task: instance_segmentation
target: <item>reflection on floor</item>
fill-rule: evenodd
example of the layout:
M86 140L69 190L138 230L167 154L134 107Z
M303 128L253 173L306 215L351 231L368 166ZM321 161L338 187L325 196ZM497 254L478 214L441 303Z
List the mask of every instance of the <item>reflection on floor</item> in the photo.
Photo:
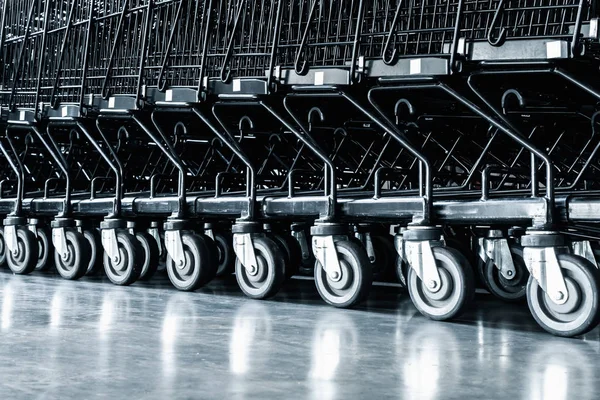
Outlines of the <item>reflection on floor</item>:
M538 400L597 399L600 391L600 329L578 339L559 339L542 332L530 317L526 304L508 305L478 294L476 306L459 320L449 324L429 321L416 312L407 295L394 287L376 287L367 305L353 310L336 310L322 303L311 281L293 280L271 301L251 301L240 294L233 279L215 282L197 293L177 293L164 278L126 288L115 287L103 279L68 282L51 275L14 276L4 269L0 273L0 399L42 398L47 399L85 398L218 399L386 399L525 399Z

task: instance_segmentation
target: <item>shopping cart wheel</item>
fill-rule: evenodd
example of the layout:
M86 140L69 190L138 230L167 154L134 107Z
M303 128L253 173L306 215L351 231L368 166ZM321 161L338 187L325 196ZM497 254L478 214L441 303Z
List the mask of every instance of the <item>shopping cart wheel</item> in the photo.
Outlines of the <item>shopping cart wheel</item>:
M595 328L600 320L600 308L599 301L600 279L599 270L587 260L581 257L568 254L559 254L558 259L569 295L565 304L559 305L555 304L541 288L536 280L531 275L527 285L527 296L529 308L535 320L543 329L557 336L570 337L584 334Z
M371 238L374 252L376 257L375 260L370 260L373 270L373 281L388 282L392 280L394 276L394 270L397 253L392 240L389 238L382 236L372 236Z
M79 232L74 229L67 228L65 231L65 238L67 250L65 254L59 254L59 252L55 250L54 255L54 261L57 269L62 278L69 280L76 280L84 276L87 271L89 263L89 248L85 237Z
M490 293L505 301L512 302L522 301L526 296L526 287L530 275L523 258L523 249L519 246L511 246L510 248L516 273L512 279L508 279L503 276L498 268L494 264L493 260L489 259L484 266L484 271L485 283Z
M51 256L51 243L49 239L48 231L43 228L38 228L36 233L38 248L38 258L35 270L38 271L45 271L49 269L53 260Z
M91 276L96 275L100 271L102 264L102 246L101 242L100 233L95 229L87 229L83 231L83 237L87 240L89 247L89 251L90 259L87 268L86 275Z
M118 261L109 259L108 253L104 252L103 261L105 272L113 284L124 286L133 284L141 275L143 259L141 246L135 237L126 231L117 231L116 236L119 253L119 257Z
M13 252L8 252L7 257L7 262L9 267L13 273L21 275L29 274L34 271L37 264L37 257L38 253L37 248L37 241L34 233L23 227L18 227L16 230L17 249Z
M170 281L174 285L176 289L183 291L194 291L209 282L211 278L216 274L216 264L210 262L210 250L206 243L203 236L188 232L182 232L181 235L183 244L184 258L185 260L183 265L176 265L170 256L167 256L166 267Z
M2 267L6 265L6 260L7 256L6 251L6 246L4 238L4 232L3 228L0 227L0 267Z
M246 296L256 299L265 299L271 297L277 293L285 280L285 258L284 253L278 245L273 239L266 237L254 237L253 240L257 264L255 271L250 271L237 260L235 269L236 273L236 278L239 286Z
M222 277L227 275L231 275L235 269L235 255L232 244L233 242L232 235L224 233L216 233L214 236L214 241L217 248L217 255L218 261L217 276Z
M316 287L320 295L328 304L341 308L346 308L354 306L366 298L370 290L372 283L372 267L365 250L362 245L352 240L343 240L335 243L336 248L341 271L340 278L333 280L326 272L319 261L315 261L314 274Z
M137 232L135 235L143 250L143 259L141 275L139 279L147 281L153 277L157 271L159 259L159 249L155 239L151 235L146 232Z
M459 316L466 308L474 296L474 277L472 269L463 255L451 247L432 247L441 282L440 289L435 292L430 291L418 276L414 268L409 268L407 275L407 286L412 301L421 314L435 320L447 320Z
M295 238L290 235L284 234L276 234L272 235L272 239L276 242L283 252L285 260L285 272L286 280L297 274L299 270L299 264L301 257L301 251L300 246Z

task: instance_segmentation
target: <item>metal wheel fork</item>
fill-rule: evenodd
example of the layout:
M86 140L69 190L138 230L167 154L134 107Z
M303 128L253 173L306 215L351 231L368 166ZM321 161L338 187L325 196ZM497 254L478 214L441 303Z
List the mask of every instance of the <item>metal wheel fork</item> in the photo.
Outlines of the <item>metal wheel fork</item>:
M514 279L516 275L516 270L509 244L507 239L493 230L487 238L479 238L479 257L486 263L488 259L493 261L495 266L500 272L502 276L508 280Z
M251 274L257 273L258 265L254 245L251 233L234 233L233 237L233 241L234 251L237 257L244 268Z
M566 285L557 257L556 247L525 247L523 253L525 263L530 273L540 286L553 302L559 305L565 304L569 298L569 294Z
M573 254L581 257L586 259L592 263L598 269L598 264L595 258L591 243L589 240L583 240L581 241L573 241L571 244Z
M432 241L427 240L423 241L408 241L404 240L401 247L402 253L398 253L409 265L415 271L417 275L426 286L428 290L434 293L439 291L441 288L441 280L435 259L432 249Z
M320 263L330 279L333 281L339 281L342 277L341 268L336 248L335 247L335 241L334 236L330 235L324 236L313 236L312 241L312 247L315 257Z

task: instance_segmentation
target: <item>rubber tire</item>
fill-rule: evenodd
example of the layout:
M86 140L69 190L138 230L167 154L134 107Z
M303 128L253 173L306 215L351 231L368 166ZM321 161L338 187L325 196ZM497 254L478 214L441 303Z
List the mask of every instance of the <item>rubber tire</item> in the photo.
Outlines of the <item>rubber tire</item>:
M49 238L47 229L43 228L37 228L37 233L36 237L38 245L38 258L35 270L38 271L47 271L51 267L54 260L50 254L53 253L53 247Z
M182 276L171 257L167 255L166 267L169 278L174 287L181 291L195 291L210 281L211 277L216 275L216 264L210 262L211 258L210 249L205 240L203 235L187 232L182 232L183 249L185 254L186 264L184 267L191 268L191 273L184 277Z
M523 249L519 246L510 246L510 250L513 258L513 262L517 271L516 279L523 282L518 291L513 292L506 290L502 283L502 278L499 269L497 268L492 260L488 259L483 268L485 284L489 292L499 299L508 302L518 302L522 301L526 298L527 290L527 285L529 277L529 271L528 271L523 258Z
M283 251L277 243L273 239L263 236L253 238L254 247L258 266L258 271L257 275L261 274L265 278L256 283L252 283L247 270L237 258L236 262L236 279L241 290L248 297L255 299L266 299L275 295L280 289L285 279L285 256Z
M210 236L203 234L198 234L205 242L209 250L209 262L210 268L207 270L210 275L206 277L208 283L217 277L218 266L219 254L219 250L214 240Z
M89 248L89 257L90 257L86 273L87 276L92 276L97 275L100 271L102 266L103 260L103 253L100 233L95 229L87 229L83 231L83 237L87 240Z
M414 305L421 314L431 319L444 321L455 318L462 314L469 305L474 297L475 288L473 271L464 255L454 248L440 247L432 247L433 254L442 279L444 280L443 274L447 274L445 279L452 279L453 286L450 289L448 304L443 307L438 307L430 301L439 301L427 296L427 290L413 268L408 268L407 283L409 294ZM444 289L443 283L440 291Z
M21 275L26 275L31 273L34 271L37 264L37 257L38 253L37 248L37 240L33 232L30 231L26 228L16 227L17 244L20 250L19 255L22 253L22 258L15 260L13 254L7 251L7 262L9 267L14 274Z
M112 262L105 251L103 255L103 263L105 272L110 281L114 284L120 286L127 286L132 284L138 280L142 271L143 255L143 250L135 237L126 231L117 231L116 235L119 251L121 254L121 259L125 259L126 264L120 273L113 268Z
M217 270L217 277L225 277L234 273L236 256L233 247L233 239L231 234L225 233L216 233L214 236L214 241L217 248L217 261L218 265Z
M395 262L396 262L397 252L392 241L383 236L371 236L371 238L375 254L377 258L371 262L371 264L373 271L373 281L385 282L389 282L393 280L394 276Z
M567 323L561 323L546 311L547 304L553 304L534 278L530 276L527 286L527 298L530 311L537 323L545 330L554 335L564 337L572 337L582 335L594 329L600 321L600 306L599 301L600 279L600 271L589 261L581 257L569 254L558 254L558 260L567 284L576 282L578 291L585 286L588 306L587 311L574 321Z
M315 263L314 271L315 283L318 293L324 301L333 306L339 308L348 308L356 305L367 298L371 288L373 279L372 269L370 261L363 246L352 239L335 242L339 261L342 268L342 279L346 276L343 270L352 271L351 280L349 284L348 293L341 295L338 294L328 281L328 276L318 259Z
M146 232L137 232L135 236L139 243L143 251L143 258L142 269L139 280L144 281L150 280L157 272L159 259L159 249L155 239L151 235Z
M0 267L2 267L6 266L7 260L6 244L4 238L4 228L0 226Z
M65 238L70 255L69 259L73 261L66 267L61 256L55 249L54 254L54 262L57 270L63 279L70 280L78 280L86 274L89 263L90 254L89 253L89 246L85 237L75 229L67 228L65 230Z

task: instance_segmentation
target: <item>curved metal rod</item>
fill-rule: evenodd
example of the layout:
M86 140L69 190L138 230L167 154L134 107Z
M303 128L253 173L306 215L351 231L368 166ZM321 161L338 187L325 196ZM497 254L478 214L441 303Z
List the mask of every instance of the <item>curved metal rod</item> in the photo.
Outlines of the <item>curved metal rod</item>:
M275 64L277 56L278 46L280 38L281 29L280 28L283 12L283 1L277 1L277 9L275 23L273 30L273 40L269 64L269 68L267 78L267 88L270 90L275 88L273 83Z
M309 34L310 30L310 25L313 18L317 2L319 2L322 0L313 0L309 13L307 20L306 26L304 30L300 45L297 51L294 65L294 69L297 75L305 75L308 71L308 63L306 60L302 60L302 55L306 52L306 48Z
M402 6L403 0L399 0L396 9L390 30L389 30L382 54L382 58L383 62L387 65L394 65L397 61L397 49L395 48L393 49L390 57L388 59L385 55L389 53L392 40L392 38L395 34L397 28L396 28L398 21L400 11Z
M50 98L50 104L54 109L59 105L56 102L56 93L58 89L60 76L62 71L62 66L64 59L64 54L68 41L68 35L73 25L73 16L75 8L77 2L73 1L72 5L71 5L67 19L67 25L65 29L57 64L55 77ZM38 93L39 91L39 86L41 82L41 75L39 75L38 82ZM40 66L44 63L40 62ZM34 104L38 104L37 100ZM86 51L87 53L87 47L85 47ZM91 4L88 6L93 7ZM45 46L41 47L45 49Z
M231 32L231 35L221 70L220 74L220 78L223 83L229 82L231 74L231 71L228 67L232 57L233 53L233 47L235 39L235 35L238 29L240 19L247 0L240 0L239 7L236 16L233 28Z
M493 31L496 27L497 23L499 22L498 19L504 11L504 4L505 0L500 0L496 9L490 26L488 30L487 36L487 40L489 44L495 47L499 47L505 42L507 35L507 31L505 27L501 27L498 37L495 40L493 37Z
M12 86L8 104L11 111L14 110L14 106L13 102L16 92L17 88L16 86L20 79L20 74L22 70L21 66L25 52L25 48L29 41L30 32L32 31L30 28L34 9L37 2L32 1L29 11L25 28L25 34L23 40L22 45L20 49L16 67L13 71L13 75L12 80L13 84ZM0 29L4 31L4 25Z
M206 21L209 21L205 24L204 39L202 43L201 56L199 70L198 91L197 100L200 101L202 100L202 93L204 93L204 71L206 63L206 59L208 51L209 40L210 36L210 30L212 27L212 0L205 0L203 6L203 10L208 10L206 16Z
M400 114L400 107L404 105L407 109L410 116L412 117L415 115L415 111L414 107L410 101L407 99L403 98L401 99L400 99L395 103L394 110L395 115L396 119L396 124L399 124Z
M323 123L325 120L324 114L320 108L315 106L310 109L308 113L307 119L309 130L309 131L312 130L313 121L315 121L315 119L314 115L316 114L318 118L319 122Z
M350 77L352 83L357 81L356 71L356 67L360 48L360 38L361 38L364 14L364 1L360 0L358 5L359 9L356 28L353 45L352 58L350 68Z
M579 51L579 45L581 26L582 26L583 10L584 6L589 2L585 0L580 0L577 13L576 22L574 27L572 40L571 43L571 53L573 56L578 55Z
M526 102L523 96L515 89L509 89L504 92L504 93L501 100L501 104L502 108L505 114L506 112L508 98L513 96L517 99L520 108L525 108L526 106Z

